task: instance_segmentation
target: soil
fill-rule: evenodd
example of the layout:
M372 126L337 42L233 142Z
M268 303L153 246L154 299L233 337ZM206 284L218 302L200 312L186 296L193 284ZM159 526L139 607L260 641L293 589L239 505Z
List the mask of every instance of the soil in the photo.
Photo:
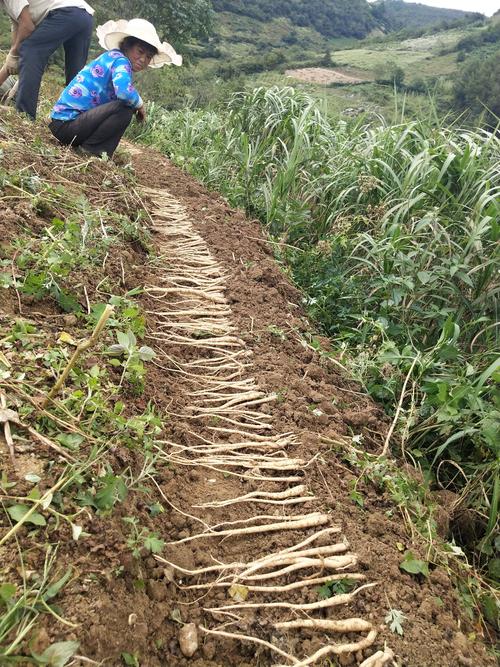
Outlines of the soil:
M307 83L327 85L330 84L355 84L364 83L365 80L354 76L350 74L346 74L336 69L332 69L319 67L309 67L305 68L286 70L285 75Z
M358 507L349 497L356 475L332 444L344 436L359 435L366 450L380 452L389 424L382 412L336 364L304 343L304 337L315 329L305 316L299 292L273 258L272 246L265 238L258 222L231 208L218 194L209 191L152 149L130 149L137 186L166 191L185 208L194 227L225 274L227 298L236 335L251 353L251 374L260 389L279 398L258 408L268 417L274 433L295 435L286 455L308 462L299 475L314 497L303 512L324 512L340 527L358 561L355 571L364 574L368 583L377 583L342 609L342 617L359 617L372 623L379 632L375 645L339 659L339 665L357 665L387 644L394 652L398 667L484 667L495 664L480 641L478 631L464 615L446 570L435 566L426 578L401 571L401 545L425 558L424 546L407 533L402 517L390 499L374 487L361 483L364 507ZM141 524L159 533L167 543L188 538L208 525L231 521L249 522L256 511L248 505L203 510L192 508L211 498L232 498L253 490L256 483L204 467L170 464L157 467L156 483L146 482L146 492L132 494L107 517L89 512L81 522L87 537L72 543L69 528L60 527L59 559L62 572L70 565L74 574L57 599L60 615L75 626L71 628L54 621L43 623L32 649L41 650L52 641L79 640L81 656L111 667L123 665L122 653L137 654L143 667L242 667L274 665L278 660L264 646L200 634L199 647L191 658L183 656L178 642L182 622L214 628L214 616L205 609L232 603L226 589L186 590L182 587L194 583L152 556L135 559L125 545L127 535L122 517L140 516ZM127 396L127 409L141 411L150 400L166 416L161 439L187 447L213 435L206 425L190 419L192 382L158 362L149 366L144 396ZM288 547L305 538L298 530L275 534L256 534L251 538L203 539L168 545L162 557L189 571L219 562L245 561ZM142 247L126 242L114 248L104 272L122 280L127 289L143 284L161 285L162 271L158 262L150 262ZM21 227L36 235L47 218L3 199L0 203L3 243L14 237ZM49 339L56 339L60 330L77 333L69 320L52 304L21 300L23 315L43 326ZM121 168L94 161L90 175L74 172L75 183L95 205L126 209L123 199L105 202L96 184L96 170L103 179L124 179ZM3 167L23 164L40 173L59 173L53 159L44 160L30 153L28 130L20 124L21 149L5 150ZM271 627L279 613L241 612L240 630L274 643L282 641ZM309 655L322 646L326 637L305 629L292 647L296 655ZM147 315L147 330L152 337L162 326L157 301L145 292L139 300ZM163 345L153 337L148 343L180 364L195 359L192 348ZM20 530L20 543L28 549L25 567L35 569L43 563L44 545L31 544L27 531ZM35 454L22 452L22 470L38 471L51 457L51 452L38 448ZM0 307L1 324L19 316L19 300L8 291ZM391 607L405 613L404 636L392 633L383 620ZM134 452L119 450L109 455L115 472L135 463ZM288 603L316 602L317 589L298 589L285 597ZM91 302L104 275L82 275ZM2 576L9 576L15 568L4 549ZM167 511L154 517L146 509L153 502L161 502ZM36 131L51 148L55 146L47 131ZM234 442L234 435L220 433L218 442ZM261 490L275 490L272 482L261 484ZM153 210L148 195L142 196L146 208ZM258 512L279 516L265 506ZM11 470L1 447L4 469ZM54 476L61 467L61 461L53 469ZM353 633L343 639L359 640ZM71 664L90 664L78 659Z

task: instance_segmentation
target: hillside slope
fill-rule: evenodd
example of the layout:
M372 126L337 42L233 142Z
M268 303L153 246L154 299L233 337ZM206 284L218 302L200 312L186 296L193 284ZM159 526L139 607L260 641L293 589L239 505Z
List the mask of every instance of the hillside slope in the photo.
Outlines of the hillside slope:
M397 507L385 491L362 476L356 461L376 461L388 428L380 411L324 352L325 341L313 338L296 290L280 270L258 225L149 149L129 148L133 163L122 169L93 158L85 160L57 146L46 131L8 114L1 119L1 214L0 395L2 399L2 527L0 531L2 664L18 663L30 655L83 665L90 659L113 665L226 667L275 664L278 655L288 663L307 666L327 654L341 654L342 665L373 665L369 657L387 643L385 666L394 650L397 663L417 667L493 664L464 618L445 569L435 566L420 575L410 566L426 556L423 543L406 531ZM54 386L82 338L90 342L55 391ZM419 486L413 472L404 477L389 461L377 461L385 473Z
M409 30L416 28L423 28L433 26L445 22L452 22L467 18L481 17L480 14L453 9L434 7L420 3L408 2L401 0L379 0L372 4L372 12L376 20L388 31Z

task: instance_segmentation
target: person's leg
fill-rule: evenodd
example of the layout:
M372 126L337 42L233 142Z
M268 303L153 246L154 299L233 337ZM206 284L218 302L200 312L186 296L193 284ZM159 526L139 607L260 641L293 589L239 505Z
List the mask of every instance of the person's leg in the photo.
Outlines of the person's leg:
M82 113L72 121L59 122L54 121L48 126L56 138L63 144L75 146L80 146L89 152L99 156L104 151L111 157L134 113L133 109L125 105L118 99Z
M88 21L81 15L86 14L85 10L77 10L77 8L65 8L51 11L30 36L22 42L20 50L19 88L16 100L16 106L19 111L28 113L33 119L35 118L41 79L49 58L56 49L83 28L81 23L85 21L85 30L88 30Z
M86 65L92 35L93 25L93 21L92 17L87 11L77 8L71 8L74 14L74 23L79 26L78 31L64 42L65 60L65 67L66 85L68 85L76 75Z
M122 108L115 114L108 116L90 136L80 144L83 149L93 154L98 155L105 153L111 158L116 149L125 131L131 122L134 112L133 108L122 105Z

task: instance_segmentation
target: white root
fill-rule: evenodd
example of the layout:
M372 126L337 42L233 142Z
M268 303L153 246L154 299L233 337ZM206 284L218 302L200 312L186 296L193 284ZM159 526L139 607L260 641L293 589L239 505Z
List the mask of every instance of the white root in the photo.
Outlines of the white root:
M350 603L358 593L365 589L370 588L376 585L374 582L360 587L351 593L335 595L325 600L321 600L313 603L300 604L296 604L284 602L260 603L241 603L219 607L209 608L205 608L205 610L214 613L221 611L226 611L238 609L263 609L276 608L287 609L302 612L307 612L319 610Z
M382 651L378 651L360 664L359 667L385 667L391 663L394 659L394 652L390 649L386 648Z
M256 490L228 499L213 498L195 507L216 510L244 503L284 506L314 501L303 483L303 471L312 461L288 457L285 450L298 441L292 433L272 436L272 417L260 409L277 397L265 394L251 375L252 353L238 335L231 318L231 308L225 296L227 275L209 251L203 237L195 232L185 210L169 193L146 190L153 197L155 207L154 226L161 236L159 261L165 268L157 286L147 286L146 291L159 307L153 311L158 325L148 338L159 343L157 366L177 375L185 385L189 403L180 416L195 429L189 432L198 444L186 445L164 442L157 446L160 460L186 466L194 466L245 480L295 486L274 491ZM265 515L204 527L203 532L169 543L173 546L199 539L240 537L294 530L320 529L291 546L249 562L217 563L189 571L157 555L157 560L172 567L180 574L191 577L205 576L213 581L180 587L184 590L226 588L243 581L249 591L272 595L346 578L363 583L366 579L363 574L346 572L357 562L357 556L348 552L348 542L326 543L330 535L341 533L338 527L320 528L331 522L326 513L313 512L304 515L288 516ZM356 643L327 645L301 660L262 638L219 629L199 628L204 634L261 645L280 656L289 666L308 667L327 656L357 651L372 645L377 633L366 620L352 618L340 621L325 619L298 619L274 624L275 629L284 632L308 629L319 632L369 634ZM356 595L375 584L365 584L350 593L307 604L292 604L274 596L270 602L241 603L208 608L209 613L226 615L238 622L244 622L233 612L248 609L285 609L297 614L319 611L351 602ZM165 342L172 349L192 350L198 357L190 361L182 361L164 352ZM284 578L303 569L306 578ZM363 667L383 667L374 661Z
M293 656L283 651L267 641L252 636L228 632L220 630L211 630L203 626L199 626L199 629L206 634L232 639L236 639L240 641L255 643L264 646L274 652L284 657L295 665L299 665L299 661Z
M295 563L300 559L308 556L315 555L319 556L345 552L348 546L344 543L318 548L291 554L277 554L252 562L241 562L223 563L193 570L186 569L159 556L156 557L158 561L170 566L182 573L189 576L197 576L211 572L231 570L241 570L248 567L245 571L250 573L260 569L272 567L276 565ZM325 560L317 560L321 567Z
M328 582L342 580L347 577L352 581L366 581L366 576L358 573L329 574L328 576L308 578L293 582L289 584L271 586L245 585L245 588L250 592L275 593L281 593L307 587L320 585ZM224 588L229 588L235 584L231 581L229 582L223 581L218 581L209 583L184 586L178 586L183 590L198 590L217 587Z
M241 535L246 535L260 533L274 532L284 530L300 530L325 524L330 520L328 515L316 513L297 520L285 521L237 529L201 533L178 540L167 543L172 545L184 543L198 539L217 537L235 537Z
M371 631L373 627L371 623L359 618L352 618L340 620L321 619L302 619L276 623L275 627L281 630L298 629L296 628L304 629L319 630L344 634L358 632L367 632Z
M332 654L337 655L352 653L363 650L372 646L376 639L377 635L377 631L372 629L367 636L367 637L355 643L336 645L331 645L323 647L307 658L297 663L295 663L296 667L308 667L323 659L327 656ZM284 665L276 665L273 667L288 667Z
M264 574L249 576L244 572L236 576L234 581L259 581L277 578L302 569L317 568L321 571L330 569L335 570L344 569L355 565L357 561L357 556L353 555L348 555L322 559L294 558L291 564L284 568Z
M305 502L316 499L315 496L302 496L307 490L304 485L299 485L280 492L274 492L254 491L232 499L221 501L216 501L192 506L198 508L218 508L230 505L250 502L276 504L285 504L301 502Z

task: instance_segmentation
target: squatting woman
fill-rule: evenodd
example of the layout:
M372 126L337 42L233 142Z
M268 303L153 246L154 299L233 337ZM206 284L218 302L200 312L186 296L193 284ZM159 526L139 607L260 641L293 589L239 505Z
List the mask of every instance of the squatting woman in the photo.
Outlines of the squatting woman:
M52 110L49 127L54 136L63 144L72 146L91 154L100 156L104 153L111 158L134 114L140 122L145 120L144 102L133 84L133 73L141 71L148 67L157 68L167 64L181 65L182 59L167 42L161 42L153 25L142 19L110 21L97 28L99 43L107 51L85 66L66 87Z

